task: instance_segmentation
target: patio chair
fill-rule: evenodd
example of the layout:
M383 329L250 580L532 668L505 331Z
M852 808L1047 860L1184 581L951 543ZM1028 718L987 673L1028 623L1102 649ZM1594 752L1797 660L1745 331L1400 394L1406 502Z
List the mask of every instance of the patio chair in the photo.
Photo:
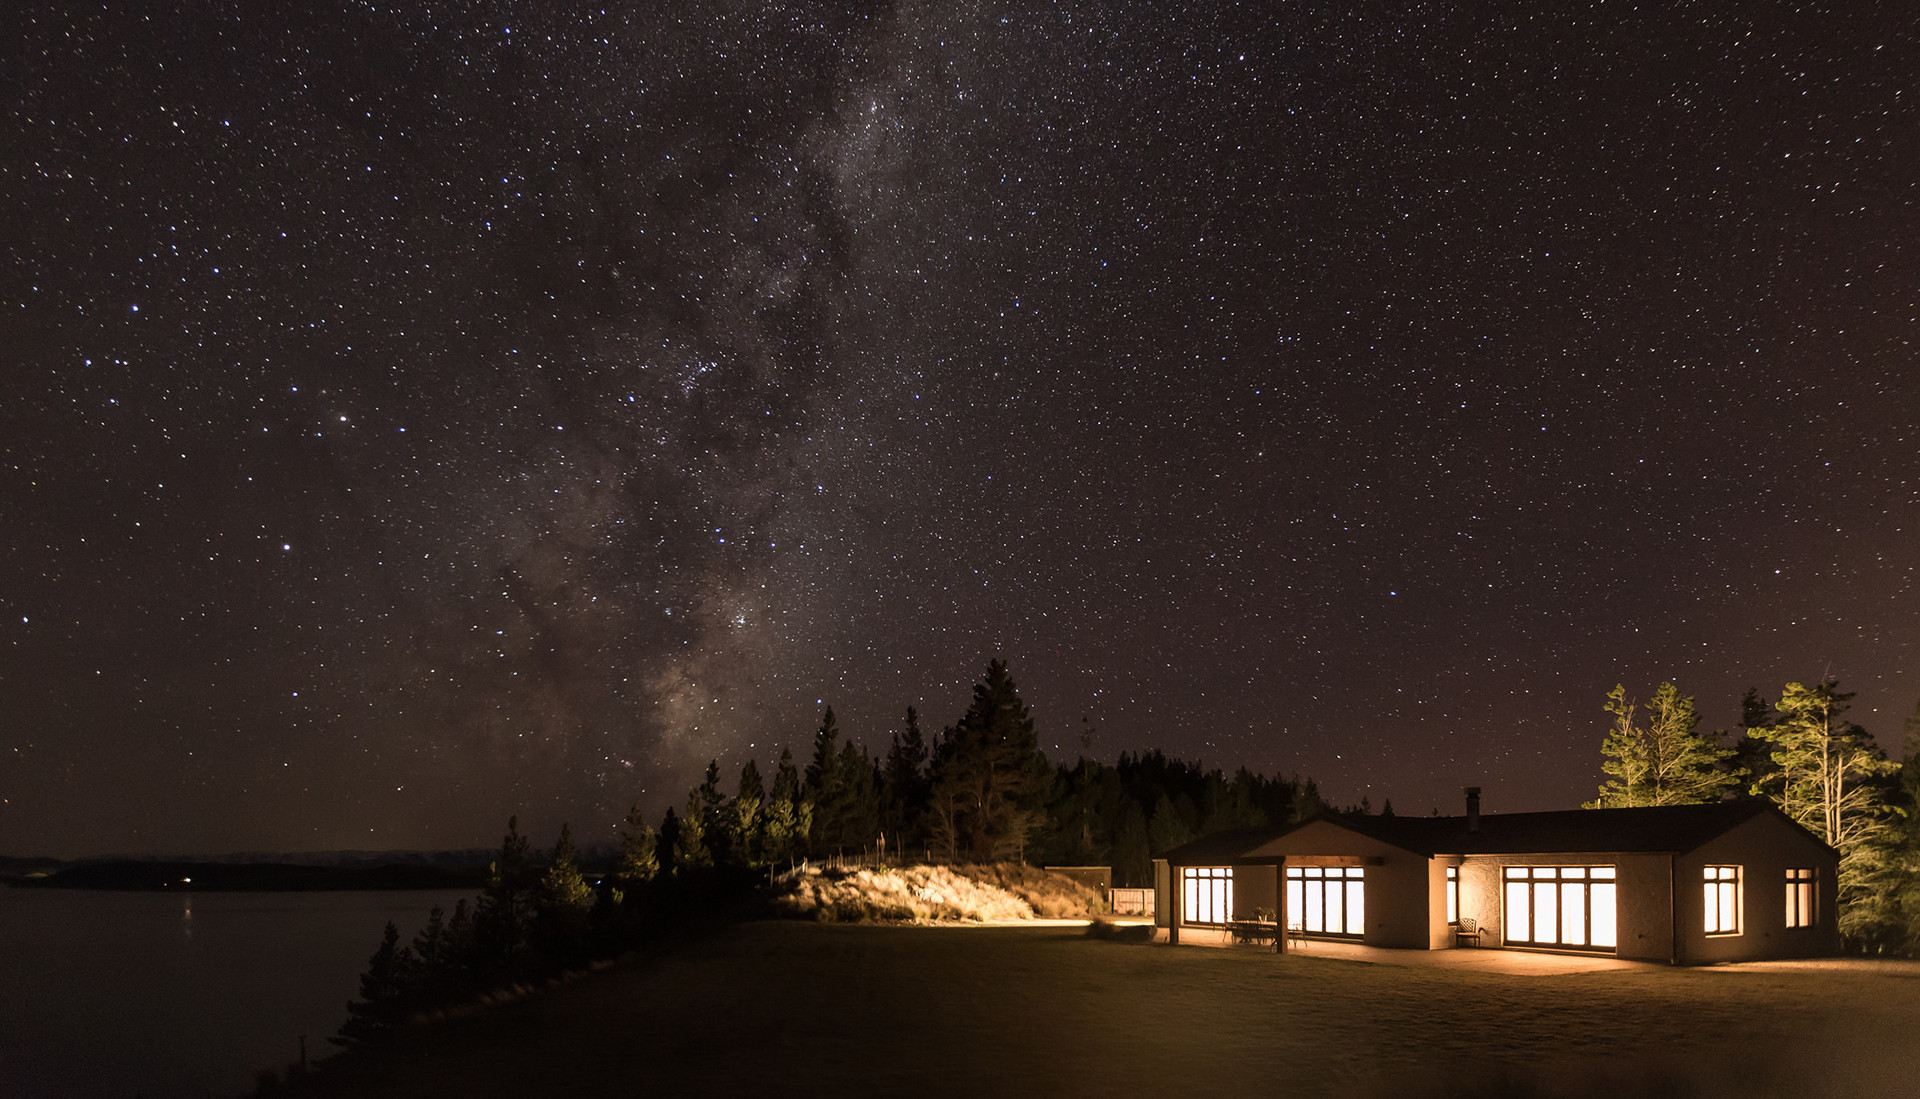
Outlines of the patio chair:
M1456 946L1472 945L1476 947L1480 946L1481 930L1475 919L1462 916L1457 922L1455 933L1456 941Z

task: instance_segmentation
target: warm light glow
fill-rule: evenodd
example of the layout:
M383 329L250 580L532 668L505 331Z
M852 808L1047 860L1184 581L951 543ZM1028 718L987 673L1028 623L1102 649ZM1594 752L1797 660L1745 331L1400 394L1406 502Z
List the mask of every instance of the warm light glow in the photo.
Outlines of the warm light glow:
M1540 867L1512 866L1505 868L1505 941L1514 945L1613 949L1617 944L1615 867Z
M1233 870L1225 867L1182 868L1183 896L1182 922L1188 924L1224 924L1233 917Z
M1447 867L1446 872L1446 917L1449 925L1457 924L1459 919L1459 867Z
M1738 934L1738 868L1733 866L1706 866L1704 870L1704 927L1707 934Z
M1790 868L1785 871L1786 883L1785 926L1789 928L1809 927L1813 925L1814 895L1814 872L1812 868Z
M1311 933L1360 936L1364 930L1364 871L1357 867L1287 867L1287 905L1289 925Z

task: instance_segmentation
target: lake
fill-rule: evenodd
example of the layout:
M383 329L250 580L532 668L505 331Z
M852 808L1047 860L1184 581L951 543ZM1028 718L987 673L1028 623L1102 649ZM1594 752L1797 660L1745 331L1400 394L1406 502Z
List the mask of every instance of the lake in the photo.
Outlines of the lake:
M0 1095L12 1099L81 1096L146 1097L150 1099L238 1095L250 1091L259 1068L282 1068L298 1059L302 1034L313 1060L335 1051L327 1040L345 1018L345 1003L357 995L359 977L390 919L408 942L436 903L448 909L472 891L257 893L165 893L0 888Z

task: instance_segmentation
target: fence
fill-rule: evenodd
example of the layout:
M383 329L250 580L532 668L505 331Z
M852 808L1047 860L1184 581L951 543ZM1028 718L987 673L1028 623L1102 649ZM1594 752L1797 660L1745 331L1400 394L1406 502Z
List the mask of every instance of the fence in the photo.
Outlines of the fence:
M1155 916L1155 891L1150 888L1134 888L1116 887L1111 890L1111 910L1114 915L1126 915Z

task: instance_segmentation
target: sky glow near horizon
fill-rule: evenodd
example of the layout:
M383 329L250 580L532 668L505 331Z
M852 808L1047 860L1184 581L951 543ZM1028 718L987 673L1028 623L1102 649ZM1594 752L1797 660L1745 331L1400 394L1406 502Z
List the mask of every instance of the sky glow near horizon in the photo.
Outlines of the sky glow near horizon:
M584 840L606 839L626 806L677 803L705 765L804 753L823 704L876 751L911 704L930 732L957 719L991 655L1008 660L1053 759L1153 748L1210 765L1313 776L1331 800L1456 812L1461 785L1485 786L1488 812L1570 808L1597 786L1605 691L1675 680L1712 727L1736 724L1741 691L1837 675L1860 721L1891 751L1920 696L1920 247L1915 26L1871 5L1758 15L1724 6L1582 14L1161 5L706 5L700 10L301 2L261 12L202 3L92 11L30 3L16 20L0 139L0 340L14 385L0 416L0 852L18 854L459 847L494 843L509 812L542 844L568 819Z

